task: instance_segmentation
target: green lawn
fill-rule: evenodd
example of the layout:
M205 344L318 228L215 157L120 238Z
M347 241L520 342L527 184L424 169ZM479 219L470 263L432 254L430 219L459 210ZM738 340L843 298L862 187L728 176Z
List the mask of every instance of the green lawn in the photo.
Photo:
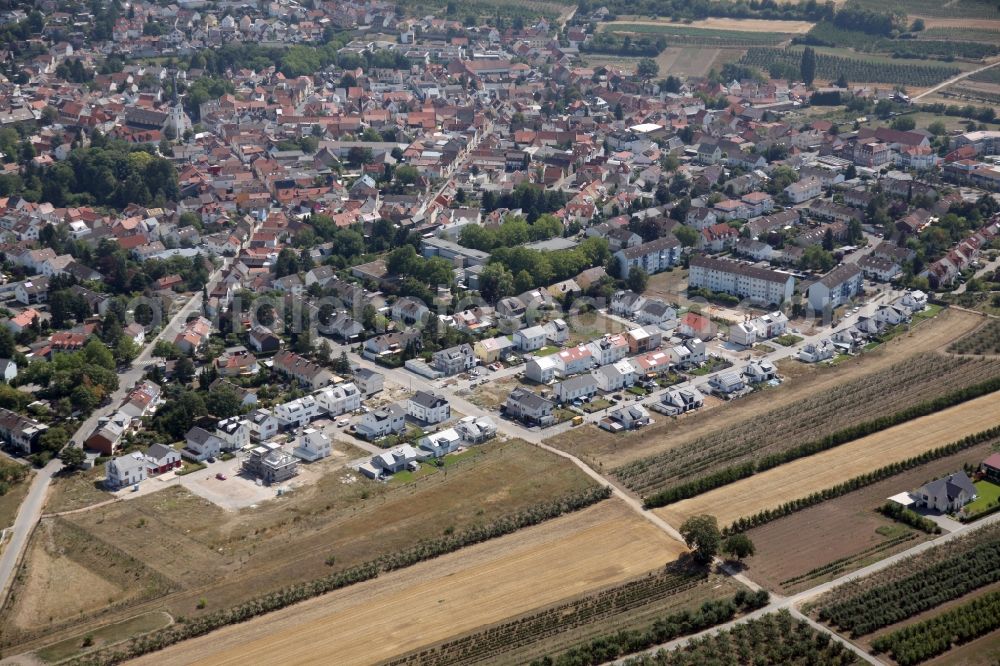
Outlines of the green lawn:
M995 507L1000 499L1000 486L989 481L981 480L974 484L977 490L977 499L966 506L967 515L974 516Z
M803 339L802 337L792 334L787 334L774 338L772 341L783 346L792 346L802 341Z
M559 347L551 346L545 346L538 350L532 352L533 355L539 357L547 356L558 352L560 349Z
M100 628L84 636L79 636L56 643L39 650L36 654L39 658L46 662L52 663L73 657L90 650L114 644L167 626L171 624L171 619L166 613L154 612L142 615Z
M933 304L928 304L923 311L915 313L912 317L912 322L917 322L923 320L929 319L940 313L944 306Z

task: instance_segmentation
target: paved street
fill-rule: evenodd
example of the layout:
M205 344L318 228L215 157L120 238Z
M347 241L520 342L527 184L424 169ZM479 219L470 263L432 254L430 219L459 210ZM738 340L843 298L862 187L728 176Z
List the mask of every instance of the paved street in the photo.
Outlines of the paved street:
M20 508L11 531L11 536L0 557L0 598L5 598L14 572L26 546L31 533L41 516L51 478L64 467L59 459L55 458L37 472L32 481L27 497ZM71 443L78 446L92 433L101 418L112 414L118 407L126 395L144 375L144 367L152 357L153 348L158 340L172 340L184 325L188 316L198 311L202 301L202 292L195 293L168 322L158 334L149 340L129 369L119 374L119 387L111 396L107 406L95 410L81 425L72 436ZM212 289L230 260L226 259L221 268L210 276L208 291Z

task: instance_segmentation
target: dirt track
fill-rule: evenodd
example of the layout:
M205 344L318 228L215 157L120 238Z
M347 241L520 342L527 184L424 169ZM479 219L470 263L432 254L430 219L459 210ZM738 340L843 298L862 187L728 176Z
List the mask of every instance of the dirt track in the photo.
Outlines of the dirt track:
M662 518L677 526L690 516L705 513L716 515L721 526L728 525L741 516L748 516L765 509L776 507L789 500L799 498L894 462L906 459L1000 424L1000 392L996 392L931 415L916 419L884 431L787 464L656 511Z
M351 664L372 663L553 602L639 575L676 559L684 548L613 499L597 506L505 537L491 541L366 582L141 658L131 663L152 665L187 664L282 665L324 663Z
M806 21L795 21L756 19L742 19L717 17L694 21L690 23L672 22L668 20L659 20L639 19L631 20L620 17L615 21L601 24L601 31L611 31L622 24L654 25L671 26L681 28L687 27L691 28L755 32L803 34L809 31L813 27L814 23Z

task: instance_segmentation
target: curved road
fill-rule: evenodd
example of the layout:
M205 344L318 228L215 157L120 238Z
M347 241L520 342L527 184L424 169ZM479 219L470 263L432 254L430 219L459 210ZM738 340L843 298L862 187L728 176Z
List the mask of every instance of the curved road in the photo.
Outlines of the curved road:
M20 507L11 532L11 536L0 556L0 601L5 599L15 571L26 547L30 535L41 517L49 485L53 476L64 467L57 457L35 473L27 495ZM155 337L149 340L129 369L119 374L119 389L113 393L107 406L94 411L73 434L71 441L74 445L80 445L97 426L99 419L113 413L127 394L144 375L144 366L152 357L153 348L158 341L175 337L182 327L188 316L201 306L202 292L198 291L188 300ZM221 267L211 275L208 285L210 291L221 274L228 265L230 259L225 259Z

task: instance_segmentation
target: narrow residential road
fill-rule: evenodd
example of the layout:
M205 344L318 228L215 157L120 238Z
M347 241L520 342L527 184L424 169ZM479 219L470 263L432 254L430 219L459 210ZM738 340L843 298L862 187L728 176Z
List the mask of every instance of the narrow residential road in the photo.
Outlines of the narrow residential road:
M924 97L932 94L972 75L986 70L1000 64L1000 59L993 62L973 70L965 72L934 86L923 92L912 97L912 101L915 102Z
M15 572L34 528L41 517L51 479L64 467L57 457L35 473L27 496L21 505L11 531L11 537L0 556L0 603L5 600ZM110 397L110 402L104 407L94 411L73 434L71 444L78 447L95 429L100 419L113 413L127 394L144 375L144 366L151 358L156 343L161 340L173 339L185 324L187 318L201 307L203 293L199 290L185 303L156 336L149 340L129 369L119 374L119 387ZM208 286L210 292L229 263L227 258L220 268L211 275Z
M1000 269L1000 257L999 257L987 263L981 268L974 273L974 278L979 278L987 274ZM956 295L964 293L967 289L967 282L966 282L959 285L952 293L956 294Z

